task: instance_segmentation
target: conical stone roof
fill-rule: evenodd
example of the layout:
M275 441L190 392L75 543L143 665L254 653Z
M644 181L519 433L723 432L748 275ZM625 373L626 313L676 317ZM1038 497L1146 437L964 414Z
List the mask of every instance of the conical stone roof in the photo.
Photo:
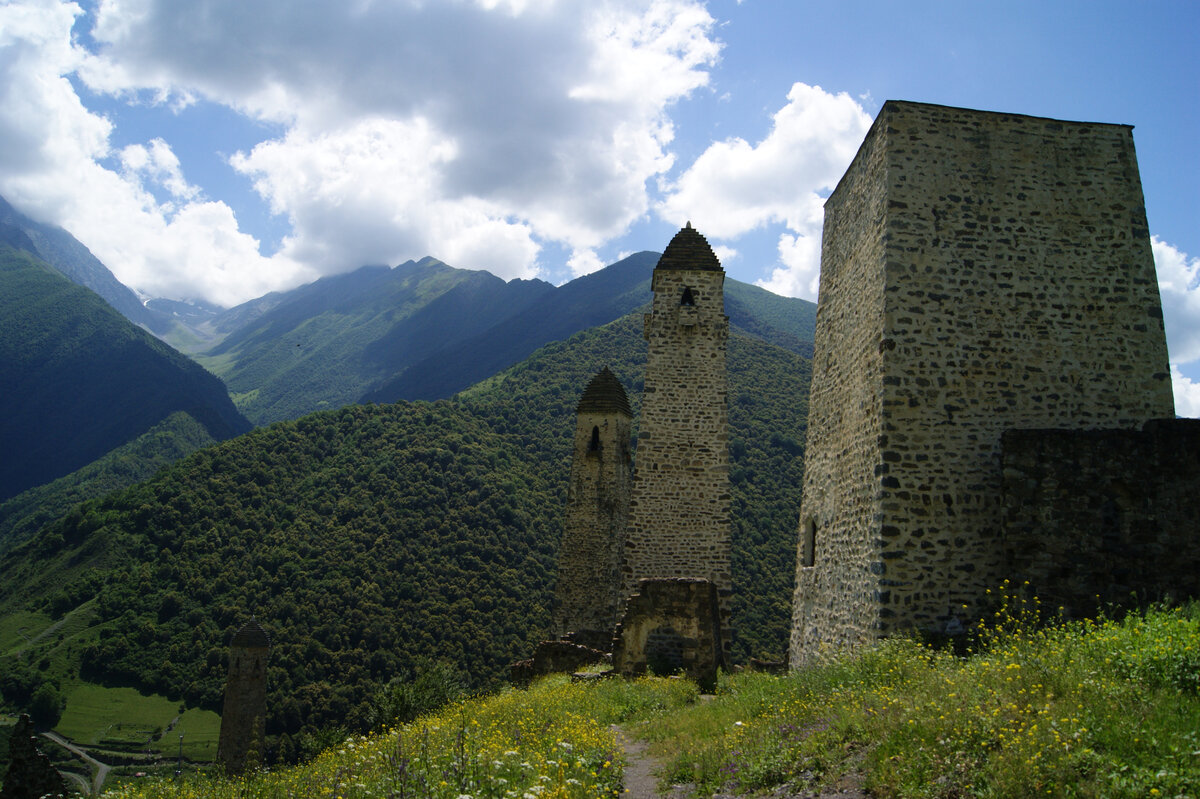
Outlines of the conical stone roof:
M252 618L236 633L231 642L231 647L244 648L269 648L270 644L269 636L256 619Z
M620 413L632 417L631 409L626 392L620 382L606 365L589 383L582 395L576 409L576 413Z
M699 270L722 271L721 264L704 236L694 229L689 222L673 238L666 248L655 269Z

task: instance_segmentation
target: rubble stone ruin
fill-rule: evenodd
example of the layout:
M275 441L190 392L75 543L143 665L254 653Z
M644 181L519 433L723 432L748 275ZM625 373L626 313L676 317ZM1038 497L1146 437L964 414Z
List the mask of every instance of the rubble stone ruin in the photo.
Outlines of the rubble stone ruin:
M696 681L702 691L715 691L718 667L726 664L722 647L718 592L711 580L696 578L659 578L640 580L637 592L629 598L614 640L613 670L626 677L640 676L650 670L661 675L682 672Z
M726 365L728 325L723 296L724 271L706 239L688 224L669 242L652 276L653 310L643 318L648 350L629 521L624 550L622 598L637 592L640 581L649 578L700 578L712 582L718 594L722 652L727 653L730 645L731 541Z
M847 172L825 204L822 264L789 659L797 667L822 653L909 628L953 634L977 616L984 593L1007 577L1029 579L1034 592L1059 592L1068 603L1118 580L1123 590L1197 592L1200 540L1193 532L1200 492L1183 488L1200 477L1195 451L1164 453L1160 442L1196 434L1193 423L1175 419L1165 335L1131 128L891 101L886 102ZM1085 551L1093 561L1080 567L1070 561Z
M234 636L230 644L229 667L225 690L217 757L226 774L237 775L257 766L262 756L265 731L267 663L271 640L260 624L253 617Z
M614 374L605 366L588 384L577 406L573 456L558 573L553 621L555 637L569 636L572 641L605 652L610 651L622 584L620 566L630 502L631 480L631 410L626 392Z
M0 799L40 799L44 797L64 797L69 793L66 783L48 756L39 750L32 721L28 714L22 714L13 728L9 742L9 762L0 793Z

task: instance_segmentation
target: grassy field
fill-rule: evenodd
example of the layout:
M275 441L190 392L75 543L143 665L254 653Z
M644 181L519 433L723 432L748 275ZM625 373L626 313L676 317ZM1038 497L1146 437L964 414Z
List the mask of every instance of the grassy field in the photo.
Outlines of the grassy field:
M179 735L183 735L183 756L192 762L215 760L220 723L219 714L194 708L181 709L179 704L159 695L143 694L132 688L108 688L78 681L67 688L67 707L55 731L83 746L132 753L148 751L173 756L179 751Z
M57 620L42 612L20 611L9 613L0 618L0 656L19 656L48 674L59 677L68 675L77 659L71 656L75 651L95 642L103 625L96 625L93 599L66 613Z
M679 680L608 681L574 685L561 676L542 680L532 688L469 701L381 735L351 739L306 765L229 781L197 776L180 783L145 781L106 795L112 797L271 797L335 795L345 797L584 797L619 796L622 760L611 723L652 742L651 750L664 764L663 783L697 783L700 797L718 792L749 796L786 785L796 789L856 785L879 797L1138 797L1200 797L1200 606L1151 610L1119 620L1043 624L1035 601L1006 596L994 618L976 632L972 651L962 656L901 639L783 677L747 673L723 679L713 700L698 703L695 686Z

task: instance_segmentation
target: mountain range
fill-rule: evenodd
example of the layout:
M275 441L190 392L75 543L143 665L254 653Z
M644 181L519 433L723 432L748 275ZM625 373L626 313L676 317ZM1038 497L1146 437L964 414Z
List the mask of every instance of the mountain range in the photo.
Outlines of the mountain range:
M213 440L222 440L247 431L251 425L235 410L222 383L202 368L145 331L131 324L95 293L77 285L30 253L0 244L0 385L0 450L5 456L0 464L0 500L55 479L84 466L150 430L175 412L185 412L201 424Z
M69 699L72 684L130 685L212 709L218 705L229 638L251 613L272 635L271 757L294 758L297 738L336 725L359 729L371 718L374 695L390 678L431 659L454 663L479 687L493 684L547 632L576 403L589 378L607 364L624 384L637 414L645 359L640 312L650 299L649 278L659 255L645 251L559 287L460 270L429 257L392 267L366 267L224 310L193 303L147 302L148 308L172 320L165 335L226 380L246 417L265 426L250 432L218 380L52 268L24 227L6 225L0 277L0 365L12 381L3 451L30 454L96 438L101 427L125 421L123 432L75 457L70 468L13 485L29 489L0 505L0 617L39 620L56 631L0 650L2 700L15 708L40 684L52 684ZM786 647L815 306L728 279L731 482L736 656L780 658ZM118 395L112 379L143 370L154 377ZM173 408L157 399L175 386L192 402ZM79 421L73 434L52 429Z

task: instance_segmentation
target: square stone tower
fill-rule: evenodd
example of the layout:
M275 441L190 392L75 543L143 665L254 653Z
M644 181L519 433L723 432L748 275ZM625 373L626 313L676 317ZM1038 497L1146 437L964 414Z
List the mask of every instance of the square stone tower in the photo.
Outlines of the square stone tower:
M822 653L907 628L955 633L975 614L981 596L1003 578L1001 434L1008 428L1136 429L1149 419L1174 416L1163 322L1130 126L1072 122L889 100L826 206L790 657L794 667Z
M724 652L730 648L731 536L726 358L728 319L724 312L723 285L725 273L706 239L688 224L670 241L652 275L653 310L644 317L644 332L648 348L630 513L623 564L624 600L635 593L642 578L703 578L717 586Z

